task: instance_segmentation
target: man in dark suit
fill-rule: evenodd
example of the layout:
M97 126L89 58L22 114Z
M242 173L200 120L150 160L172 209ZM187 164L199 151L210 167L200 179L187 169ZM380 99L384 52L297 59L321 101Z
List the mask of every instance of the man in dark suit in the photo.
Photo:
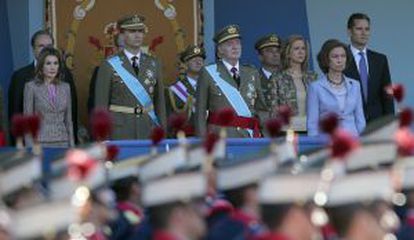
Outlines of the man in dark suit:
M31 43L32 49L34 56L35 60L28 65L21 68L14 72L11 79L9 88L8 93L8 116L10 120L14 114L23 113L23 96L24 88L25 84L33 79L35 75L35 68L39 54L42 50L45 47L53 45L53 39L49 32L43 30L39 30L32 36ZM77 138L77 131L78 127L77 122L77 98L76 89L71 72L66 68L64 68L64 81L69 83L70 87L72 104L72 117L74 132L75 142ZM14 139L11 139L12 144L14 144Z
M344 72L346 76L360 81L364 105L365 116L367 123L386 115L394 114L394 109L393 100L387 96L384 88L391 83L391 79L390 74L387 57L383 54L367 49L367 45L370 34L370 19L366 14L360 13L353 13L348 20L348 34L350 38L351 44L349 47L349 56L352 56L350 62Z

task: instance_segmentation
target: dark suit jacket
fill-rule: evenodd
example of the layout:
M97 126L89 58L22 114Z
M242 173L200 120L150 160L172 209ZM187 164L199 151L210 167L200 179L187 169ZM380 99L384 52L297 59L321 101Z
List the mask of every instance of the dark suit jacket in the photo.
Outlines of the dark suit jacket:
M8 116L10 120L14 114L19 113L23 113L23 101L24 88L25 84L34 78L34 73L35 69L34 66L34 62L24 67L19 69L13 73L9 88L8 95ZM72 118L75 142L77 138L77 131L78 127L77 120L77 98L76 87L74 82L73 77L69 70L65 69L65 76L63 80L70 85L72 109ZM14 139L11 139L13 145L14 143Z
M369 69L368 88L368 97L366 102L364 99L364 107L365 117L368 124L371 121L386 115L394 114L394 106L393 101L385 92L384 88L391 83L391 79L389 69L387 57L383 54L367 49L367 56ZM347 77L360 81L360 77L358 69L350 48L348 48L349 54L351 60L344 72ZM363 97L362 87L361 89L361 94Z

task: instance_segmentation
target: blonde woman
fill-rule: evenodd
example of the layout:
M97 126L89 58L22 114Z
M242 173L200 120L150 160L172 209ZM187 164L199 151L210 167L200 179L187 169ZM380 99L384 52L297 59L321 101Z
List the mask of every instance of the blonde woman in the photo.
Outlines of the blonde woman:
M318 76L313 72L308 71L309 53L309 47L307 41L301 35L294 35L289 37L285 45L282 50L282 71L275 75L271 81L273 82L274 86L273 92L275 101L273 103L272 108L276 114L278 107L285 105L289 106L294 115L290 126L293 130L301 132L306 132L306 100L307 88L310 82L314 81Z

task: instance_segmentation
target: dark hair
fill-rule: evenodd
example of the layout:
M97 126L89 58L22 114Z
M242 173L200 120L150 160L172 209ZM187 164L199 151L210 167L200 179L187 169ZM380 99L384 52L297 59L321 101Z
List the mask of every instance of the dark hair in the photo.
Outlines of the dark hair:
M56 77L56 78L51 82L56 84L60 82L64 77L64 64L61 55L60 51L58 49L51 47L46 47L40 52L39 56L35 71L36 80L42 83L43 83L44 79L43 73L43 69L45 62L45 61L48 56L56 56L59 64L58 73Z
M347 27L349 29L351 29L354 25L355 20L367 20L370 25L370 19L368 15L363 13L354 13L348 18Z
M184 203L180 202L173 202L175 203L171 203L160 206L149 207L148 209L148 213L149 219L150 224L154 229L161 230L168 228L168 224L172 211L176 208L183 207L187 206Z
M279 228L287 214L293 205L294 204L288 203L286 204L265 204L261 205L261 215L263 222L267 225L268 229L272 231L278 228Z
M293 43L297 41L301 41L304 43L306 50L306 57L304 61L301 65L301 68L302 72L306 72L308 68L309 56L309 45L305 38L303 36L299 35L291 35L287 40L285 44L283 45L281 53L282 65L282 69L286 69L289 68L290 59L289 57L292 47Z
M334 48L341 47L345 50L346 56L347 58L346 65L348 64L350 57L347 48L347 46L343 43L336 39L330 39L326 41L325 41L321 48L321 49L317 56L318 63L320 68L323 73L328 73L329 69L329 55L330 53Z
M117 180L113 183L111 187L114 192L116 196L116 200L119 202L120 201L125 201L129 199L131 194L131 190L134 184L139 184L139 180L138 177L134 176L128 176Z
M32 35L31 41L31 45L33 49L35 47L35 43L38 37L42 36L43 35L49 36L50 37L52 41L52 46L54 42L53 36L46 30L40 30L36 32Z
M247 189L257 187L257 184L255 183L249 185L233 189L229 190L227 190L223 192L226 198L234 207L235 208L241 208L245 203L245 193Z
M357 212L363 211L368 212L372 215L372 213L369 208L368 208L360 203L352 203L354 204L350 204L342 206L334 207L330 207L326 208L327 213L329 217L330 222L336 231L339 237L344 237L347 233Z

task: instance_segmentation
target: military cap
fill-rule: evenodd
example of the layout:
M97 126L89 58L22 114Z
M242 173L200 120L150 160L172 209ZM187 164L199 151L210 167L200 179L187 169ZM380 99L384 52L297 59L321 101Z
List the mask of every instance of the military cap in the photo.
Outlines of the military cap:
M371 171L367 172L363 172L346 175L333 181L328 192L326 207L337 207L355 203L368 203L376 201L382 201L391 202L394 195L394 192L391 177L388 171L380 171L374 172Z
M199 172L187 172L165 177L160 179L154 180L144 183L142 194L143 194L142 201L144 206L147 207L161 206L166 204L178 202L186 202L200 198L206 197L207 189L207 181L203 173Z
M259 200L261 204L277 204L300 203L306 203L312 199L317 190L320 175L316 173L306 173L297 175L287 174L276 174L266 178L260 183L258 192Z
M118 21L118 26L120 29L124 29L137 30L144 29L146 33L147 31L147 27L144 22L145 21L145 17L135 14L137 15L128 16L123 18Z
M183 62L185 62L193 58L198 56L203 58L204 59L206 58L205 49L196 45L189 45L180 55L180 60Z
M228 25L217 32L213 39L216 44L219 44L231 39L236 38L241 38L239 26L237 25Z
M225 191L239 188L247 186L258 183L261 179L272 172L276 170L277 164L275 159L271 156L257 160L256 159L221 167L218 168L217 175L217 185L219 190Z
M280 47L281 45L281 43L279 37L275 34L269 34L257 40L257 41L255 44L255 49L259 51L260 50L266 47L274 46L275 47Z

